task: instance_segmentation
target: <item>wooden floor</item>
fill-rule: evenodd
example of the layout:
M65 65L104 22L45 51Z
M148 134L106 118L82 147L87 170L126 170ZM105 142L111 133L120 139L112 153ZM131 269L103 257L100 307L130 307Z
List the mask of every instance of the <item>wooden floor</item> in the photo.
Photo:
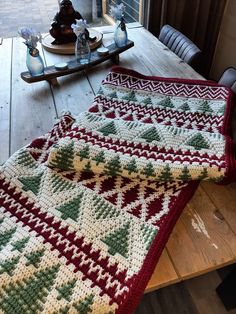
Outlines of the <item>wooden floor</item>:
M144 295L139 305L134 314L228 314L236 314L236 309L227 311L216 293L215 288L221 283L221 279L217 271L214 271L202 276L169 286Z

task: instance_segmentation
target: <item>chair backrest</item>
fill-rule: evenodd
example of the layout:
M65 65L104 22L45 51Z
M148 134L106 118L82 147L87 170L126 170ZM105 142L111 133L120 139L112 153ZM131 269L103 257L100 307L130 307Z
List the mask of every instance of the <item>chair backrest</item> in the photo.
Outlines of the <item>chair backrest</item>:
M219 83L226 86L231 88L236 95L236 69L232 67L228 67L223 73L218 82Z
M201 51L193 42L180 32L171 26L169 25L164 25L161 30L159 36L159 40L177 55L185 62L190 65L194 68L198 67L201 55Z

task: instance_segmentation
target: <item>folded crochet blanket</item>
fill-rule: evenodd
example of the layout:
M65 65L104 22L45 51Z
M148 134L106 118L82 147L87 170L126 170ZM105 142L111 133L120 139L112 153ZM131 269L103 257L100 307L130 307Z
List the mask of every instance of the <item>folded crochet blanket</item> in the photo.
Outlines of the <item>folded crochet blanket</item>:
M66 170L86 171L91 170L95 173L115 176L120 174L124 177L135 179L148 179L160 182L174 181L208 180L219 182L234 174L233 145L231 138L227 136L225 130L227 115L224 114L227 106L230 102L231 92L227 89L212 83L194 83L157 79L151 81L133 72L131 77L118 68L105 79L90 111L80 114L72 130L51 149L48 165Z
M135 72L116 67L106 78L88 113L80 114L76 121L66 114L48 134L37 139L14 154L0 169L0 311L7 314L40 313L47 314L52 313L107 314L116 313L129 314L135 309L178 217L197 187L198 179L223 180L234 176L234 162L232 152L232 143L229 137L227 127L230 115L231 93L229 89L207 82L145 77Z

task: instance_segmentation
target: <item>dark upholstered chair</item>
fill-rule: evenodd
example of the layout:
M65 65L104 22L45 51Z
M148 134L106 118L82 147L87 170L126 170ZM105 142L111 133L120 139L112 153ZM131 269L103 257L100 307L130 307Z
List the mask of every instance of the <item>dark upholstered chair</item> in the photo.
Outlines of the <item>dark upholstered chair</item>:
M231 88L235 95L236 95L236 69L232 67L228 67L230 68L225 69L218 82L218 83L226 86ZM232 110L231 123L231 129L234 142L236 142L236 106L233 106ZM235 160L236 158L236 150L235 152Z
M218 83L226 86L231 88L236 95L236 69L232 67L228 67L223 73Z
M159 36L159 40L178 56L185 62L194 68L197 69L200 61L201 51L195 44L179 31L169 25L164 25L161 30Z

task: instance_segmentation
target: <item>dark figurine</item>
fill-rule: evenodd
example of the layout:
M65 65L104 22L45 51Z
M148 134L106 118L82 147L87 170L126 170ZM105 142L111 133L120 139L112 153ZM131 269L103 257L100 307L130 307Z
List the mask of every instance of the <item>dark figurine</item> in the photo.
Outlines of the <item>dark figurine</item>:
M76 36L73 31L70 25L76 22L75 20L83 19L80 13L74 9L71 1L69 0L62 0L60 3L60 11L56 14L52 23L49 31L51 35L51 36L56 39L51 43L54 44L63 44L73 42L75 42L77 37ZM88 38L89 37L89 33L86 29L87 33Z

